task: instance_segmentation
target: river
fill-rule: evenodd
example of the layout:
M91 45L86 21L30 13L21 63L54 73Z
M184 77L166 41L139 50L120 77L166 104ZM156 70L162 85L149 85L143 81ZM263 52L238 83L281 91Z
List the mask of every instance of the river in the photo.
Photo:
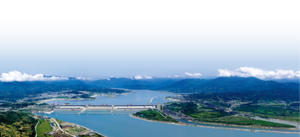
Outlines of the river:
M236 137L298 137L300 134L285 134L279 133L257 132L242 131L236 130L219 129L199 127L188 126L184 126L152 122L142 120L133 118L129 116L132 112L128 111L119 111L115 112L103 111L87 111L77 115L78 112L66 111L57 111L46 115L57 118L61 120L69 122L78 124L85 127L89 128L102 134L109 137L134 137L132 136L141 137L163 137L167 136L174 137L219 137L221 136ZM70 103L73 105L89 105L87 104L96 105L102 104L115 105L128 105L126 104L140 105L147 104L153 98L151 104L161 103L165 103L164 97L176 94L171 93L143 90L139 90L127 95L116 95L115 98L112 98L104 96L97 96L95 100L51 100L46 102L51 104L60 102L58 104Z

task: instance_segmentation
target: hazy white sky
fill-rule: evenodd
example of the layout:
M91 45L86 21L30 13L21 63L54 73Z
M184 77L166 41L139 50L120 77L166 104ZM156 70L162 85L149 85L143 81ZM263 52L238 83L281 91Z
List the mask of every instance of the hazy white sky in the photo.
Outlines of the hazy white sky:
M199 1L151 0L153 1L130 0L124 1L105 1L99 0L79 1L75 0L25 1L0 1L0 73L7 72L14 70L31 74L41 73L46 74L73 76L97 77L144 75L154 76L169 75L181 75L185 73L200 73L204 76L217 75L218 69L237 69L241 67L252 67L267 70L281 69L299 71L299 65L300 19L299 0L284 1L268 0L261 0L243 1L239 0Z

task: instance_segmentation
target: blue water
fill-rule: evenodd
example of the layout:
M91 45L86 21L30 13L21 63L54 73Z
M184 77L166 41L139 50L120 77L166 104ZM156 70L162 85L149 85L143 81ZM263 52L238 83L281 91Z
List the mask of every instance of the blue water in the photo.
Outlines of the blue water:
M164 101L164 97L169 96L175 95L175 94L163 92L152 91L144 90L140 90L142 91L137 91L133 93L126 95L116 95L115 98L112 98L104 96L99 96L95 97L98 99L94 100L53 100L46 102L49 104L53 104L53 103L57 104L58 103L62 105L62 104L67 103L71 103L71 105L88 105L90 102L90 105L102 105L102 104L106 105L106 103L109 105L125 105L129 104L136 105L145 105L150 102L151 98L155 97L150 105L158 103L164 103L168 101Z
M146 121L133 118L128 115L132 112L127 111L111 112L87 112L83 113L79 116L76 112L68 111L70 112L64 112L58 111L48 115L55 118L84 126L105 135L109 137L218 137L222 136L235 137L297 137L300 135L294 134L266 133L233 130L217 129L197 127L187 126L182 126L176 125L151 122ZM152 91L138 91L128 95L124 95L116 96L116 98L111 98L103 96L98 96L96 100L60 100L60 104L64 103L79 104L87 105L88 103L93 104L98 104L107 103L111 105L124 104L130 103L135 104L145 104L149 102L152 97L159 96L155 98L151 104L156 103L161 103L165 102L162 97L173 95L175 94L169 94ZM57 100L46 102L50 104L57 103Z

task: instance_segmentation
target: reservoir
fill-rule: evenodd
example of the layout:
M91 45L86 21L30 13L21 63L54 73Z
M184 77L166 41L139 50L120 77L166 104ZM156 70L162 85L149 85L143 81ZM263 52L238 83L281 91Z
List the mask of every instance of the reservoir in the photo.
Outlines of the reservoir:
M57 118L61 120L69 122L78 124L85 127L89 128L102 134L109 137L167 137L165 136L172 137L221 137L219 136L230 137L298 137L299 134L269 133L267 132L254 132L234 130L220 129L209 128L189 126L184 126L152 122L142 120L133 118L129 116L134 111L125 111L119 111L115 112L105 111L87 111L77 115L78 112L72 111L56 111L50 114L46 114L46 115ZM117 95L113 98L104 96L97 96L95 100L51 100L46 102L53 105L53 103L58 104L71 103L71 105L89 105L87 104L96 105L104 104L113 105L125 105L129 104L136 105L144 105L148 103L152 100L150 104L163 103L167 102L163 97L175 95L177 94L163 92L143 90L139 90L127 95Z

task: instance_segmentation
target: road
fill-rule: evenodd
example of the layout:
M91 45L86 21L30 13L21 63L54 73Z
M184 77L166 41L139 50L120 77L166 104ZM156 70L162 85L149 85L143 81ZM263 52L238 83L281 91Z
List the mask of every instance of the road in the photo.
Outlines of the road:
M62 130L58 122L53 118L53 120L57 125L59 129L60 130L64 133L65 133L71 136L76 137L76 136L64 131L65 130Z
M38 121L35 127L35 131L36 133L35 137L37 137L37 126L39 123L39 121Z

